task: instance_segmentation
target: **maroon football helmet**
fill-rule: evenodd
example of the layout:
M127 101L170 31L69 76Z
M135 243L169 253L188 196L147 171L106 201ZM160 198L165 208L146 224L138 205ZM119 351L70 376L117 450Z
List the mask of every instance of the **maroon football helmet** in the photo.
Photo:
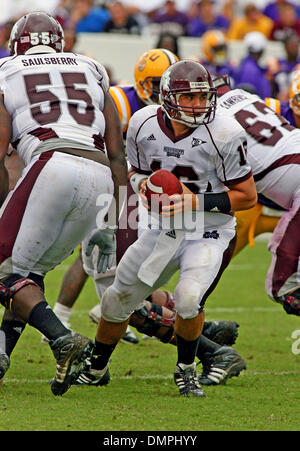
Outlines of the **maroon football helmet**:
M160 95L162 108L170 119L183 123L191 127L196 127L202 124L206 124L210 122L214 119L216 107L216 89L209 73L205 67L198 62L193 60L182 60L171 65L164 73L161 79L160 88ZM186 93L193 93L196 92L207 93L205 106L196 108L184 106L180 106L178 101L181 94Z
M22 55L32 53L39 53L48 52L50 48L57 52L62 52L64 47L64 33L62 27L56 19L44 12L33 12L25 15L16 22L13 27L10 36L9 45L10 55Z

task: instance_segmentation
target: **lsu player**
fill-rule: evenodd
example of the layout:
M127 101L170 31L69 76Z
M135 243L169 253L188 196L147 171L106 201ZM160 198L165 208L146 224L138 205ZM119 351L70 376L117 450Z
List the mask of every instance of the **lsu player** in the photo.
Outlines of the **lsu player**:
M272 261L266 277L266 291L269 297L282 305L286 313L300 316L300 276L299 272L300 250L299 224L300 220L300 130L292 126L283 116L278 114L257 96L238 89L232 90L227 86L220 86L218 90L219 95L218 108L224 116L233 116L238 120L247 133L247 154L254 176L257 192L282 209L282 214L276 226L273 231L268 247L272 254ZM291 87L291 95L290 104L293 111L297 112L297 81L300 74L295 74L295 80Z
M231 81L231 85L234 86L236 77L237 65L233 61L229 60L228 55L228 45L227 40L224 34L221 30L208 30L202 35L201 40L201 51L204 58L199 60L201 64L205 66L212 75L225 75L229 76Z
M271 108L278 114L283 116L295 127L300 128L300 70L295 70L290 74L291 82L289 88L289 101L281 101L277 99L273 98L265 98L266 105Z

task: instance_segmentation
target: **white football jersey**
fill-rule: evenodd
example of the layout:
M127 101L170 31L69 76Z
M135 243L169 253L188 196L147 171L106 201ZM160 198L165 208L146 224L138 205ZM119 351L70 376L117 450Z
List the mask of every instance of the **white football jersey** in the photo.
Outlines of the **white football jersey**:
M218 99L218 113L224 117L234 117L241 125L245 130L247 134L247 158L251 166L256 186L258 192L263 194L284 208L290 208L293 196L296 191L300 189L300 130L291 126L289 122L266 105L264 101L259 97L242 90L236 89L228 92Z
M103 66L89 57L72 53L44 53L8 57L0 61L0 90L4 95L4 104L12 119L13 132L12 143L21 157L27 165L38 146L50 139L59 139L68 142L81 143L93 150L105 150L103 137L105 130L105 120L102 112L104 107L104 94L108 91L109 83L107 74Z
M251 176L251 169L244 156L244 146L246 142L246 133L234 118L224 118L219 115L208 125L201 125L196 128L190 128L187 133L176 137L166 124L164 118L164 114L160 106L152 105L143 108L135 113L130 120L126 142L128 158L132 167L139 173L149 174L159 169L169 170L173 173L194 193L218 193L227 191L230 186L241 182ZM231 215L218 213L205 213L205 228L233 224Z

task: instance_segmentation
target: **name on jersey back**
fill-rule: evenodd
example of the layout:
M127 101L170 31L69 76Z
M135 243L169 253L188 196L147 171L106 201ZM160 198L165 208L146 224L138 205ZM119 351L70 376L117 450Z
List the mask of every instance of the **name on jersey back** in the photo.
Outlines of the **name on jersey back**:
M21 60L24 67L40 65L47 64L69 65L78 65L78 63L75 58L67 57L52 57L46 56L48 57L34 57L26 59Z

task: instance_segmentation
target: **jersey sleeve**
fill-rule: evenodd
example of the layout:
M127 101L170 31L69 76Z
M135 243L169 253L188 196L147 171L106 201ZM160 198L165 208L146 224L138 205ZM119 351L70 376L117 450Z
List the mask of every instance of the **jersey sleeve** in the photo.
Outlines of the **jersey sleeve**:
M243 129L238 126L238 129L225 140L224 139L223 146L218 147L218 149L216 160L216 168L219 179L227 186L238 184L246 180L252 176L251 166L247 160L247 138Z
M148 175L152 173L151 169L147 160L144 152L142 143L139 138L140 138L140 134L141 126L140 121L137 120L137 116L140 116L137 111L130 119L128 128L127 132L126 143L127 156L131 166L136 172Z
M278 114L280 115L281 113L281 104L279 100L274 98L266 97L265 100L266 105L273 110Z
M122 124L122 129L123 133L125 133L128 127L129 122L131 115L131 110L129 102L125 94L121 88L117 86L112 86L109 90L114 102L117 109L121 124Z
M89 57L85 57L88 58L90 62L94 67L96 71L99 76L99 83L105 94L106 93L107 93L109 89L110 84L108 75L106 70L104 66L97 61Z

